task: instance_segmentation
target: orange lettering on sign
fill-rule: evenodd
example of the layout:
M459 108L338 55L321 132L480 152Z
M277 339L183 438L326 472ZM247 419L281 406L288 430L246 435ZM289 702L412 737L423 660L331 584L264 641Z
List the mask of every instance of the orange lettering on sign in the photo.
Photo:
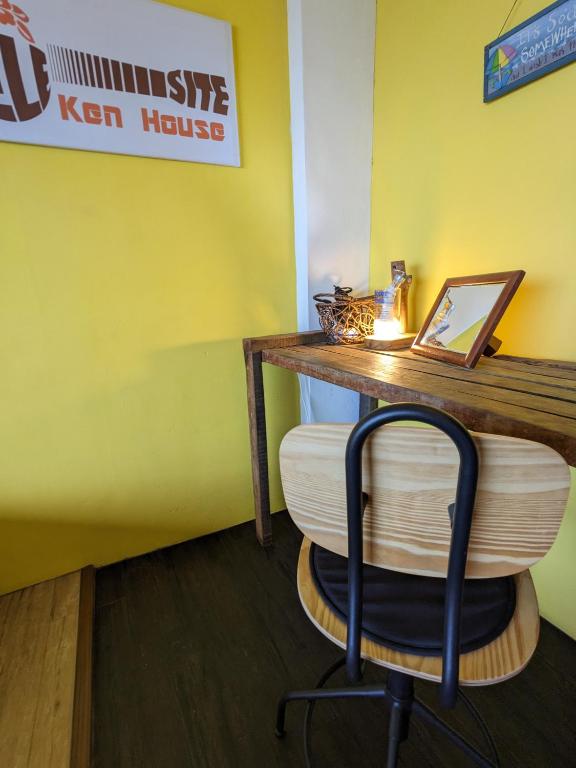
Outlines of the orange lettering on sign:
M213 141L223 141L225 137L224 126L222 123L210 123L210 135Z
M205 140L209 139L220 142L225 140L224 124L217 122L208 123L204 120L195 120L167 114L162 114L156 109L150 110L141 107L142 127L145 132L151 132L171 136L177 135L190 138L194 137Z
M66 121L72 121L77 123L93 125L101 125L103 122L106 127L112 127L123 128L122 112L118 107L107 105L100 105L96 103L88 102L82 102L77 106L77 97L69 97L59 94L58 97L61 118Z
M77 97L66 97L60 94L58 97L61 115L62 119L68 121L71 117L76 122L83 123L81 116L75 111L75 104L77 100Z
M100 106L96 103L84 102L82 108L83 109L84 121L89 124L98 125L102 123L102 115Z

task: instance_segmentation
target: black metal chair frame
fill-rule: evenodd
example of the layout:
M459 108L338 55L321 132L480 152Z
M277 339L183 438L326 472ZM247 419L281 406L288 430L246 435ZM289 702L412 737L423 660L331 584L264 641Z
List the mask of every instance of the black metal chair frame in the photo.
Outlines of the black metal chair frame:
M478 475L478 456L475 444L467 429L457 420L445 412L420 404L402 403L379 408L361 419L353 429L347 443L345 463L347 498L348 548L348 598L346 655L323 675L314 689L287 692L280 701L277 709L276 736L284 736L286 707L289 702L303 700L308 702L305 723L304 747L306 766L310 766L310 728L314 703L319 700L345 698L380 698L386 702L390 711L388 738L387 768L397 768L399 744L407 738L410 719L413 714L435 727L482 768L499 768L499 760L494 743L478 711L459 689L460 630L462 601L466 563ZM407 673L389 670L386 684L363 684L363 661L361 657L361 635L363 608L363 514L366 500L362 490L362 453L366 440L374 430L392 422L415 421L440 429L453 441L459 453L460 461L454 509L451 516L452 528L445 593L442 662L442 676L439 692L440 706L446 709L454 708L459 696L479 724L490 748L490 760L449 726L414 695L414 677ZM338 688L323 688L333 673L345 665L348 685Z

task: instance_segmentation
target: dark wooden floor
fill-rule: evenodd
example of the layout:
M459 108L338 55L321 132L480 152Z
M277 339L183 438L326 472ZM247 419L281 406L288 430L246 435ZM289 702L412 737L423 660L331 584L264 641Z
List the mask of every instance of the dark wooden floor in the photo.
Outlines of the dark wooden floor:
M311 625L301 609L294 581L300 537L285 513L274 517L274 547L265 551L256 544L252 523L99 570L97 583L93 768L296 768L303 765L301 742L302 705L295 703L289 713L289 733L284 740L276 740L273 731L274 709L281 690L311 686L340 652ZM500 748L503 767L541 768L576 766L576 643L544 622L539 650L526 670L512 681L470 692L470 697L482 712ZM314 750L317 768L383 767L387 718L382 702L326 702L317 707L314 724ZM469 764L451 745L421 724L414 721L409 741L402 746L401 766L419 768L458 768ZM460 709L446 717L473 740L477 730ZM435 705L435 685L419 683L416 690L427 703ZM382 679L385 671L371 668L370 679Z

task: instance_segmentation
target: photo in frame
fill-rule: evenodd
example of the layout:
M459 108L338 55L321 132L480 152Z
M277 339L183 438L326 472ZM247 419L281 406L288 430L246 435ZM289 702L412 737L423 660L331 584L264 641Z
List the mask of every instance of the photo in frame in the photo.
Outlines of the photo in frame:
M516 271L452 278L446 280L415 340L411 350L415 353L472 369L486 349L499 322L525 274L521 269Z

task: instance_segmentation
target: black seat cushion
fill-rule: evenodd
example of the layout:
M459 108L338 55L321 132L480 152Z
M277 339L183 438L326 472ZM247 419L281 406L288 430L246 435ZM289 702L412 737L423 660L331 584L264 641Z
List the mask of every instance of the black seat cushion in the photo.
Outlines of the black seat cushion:
M442 650L445 579L401 573L364 564L363 634L381 645L403 652L426 656L441 656ZM461 630L461 652L465 653L483 647L499 636L507 626L514 613L516 601L514 577L465 580ZM347 621L347 573L348 559L313 544L310 551L310 565L315 584L323 599L342 620Z

